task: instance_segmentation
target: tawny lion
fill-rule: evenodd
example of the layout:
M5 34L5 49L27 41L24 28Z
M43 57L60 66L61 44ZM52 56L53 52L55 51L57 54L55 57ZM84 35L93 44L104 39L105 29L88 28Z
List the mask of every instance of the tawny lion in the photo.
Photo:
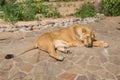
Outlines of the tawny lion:
M83 46L90 47L94 46L99 47L108 47L108 44L102 41L99 41L95 39L95 32L92 31L87 27L80 25L76 24L78 25L74 25L70 27L62 29L59 30L46 33L41 36L28 48L18 55L24 54L24 53L33 49L38 48L49 53L50 56L58 60L63 60L64 58L64 57L59 55L59 54L56 53L56 50L63 51L61 52L69 53L70 51L65 48L76 46ZM5 56L6 59L10 59L14 57L13 54L9 54Z

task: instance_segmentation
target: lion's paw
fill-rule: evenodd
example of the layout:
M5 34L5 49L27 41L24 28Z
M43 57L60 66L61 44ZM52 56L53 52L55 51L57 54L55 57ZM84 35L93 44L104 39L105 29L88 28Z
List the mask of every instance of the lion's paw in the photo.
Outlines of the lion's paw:
M66 49L64 52L66 54L71 54L72 52L71 51Z
M105 48L109 47L108 43L104 43L104 48Z
M56 59L59 61L63 61L64 59L64 57L62 56L60 56Z

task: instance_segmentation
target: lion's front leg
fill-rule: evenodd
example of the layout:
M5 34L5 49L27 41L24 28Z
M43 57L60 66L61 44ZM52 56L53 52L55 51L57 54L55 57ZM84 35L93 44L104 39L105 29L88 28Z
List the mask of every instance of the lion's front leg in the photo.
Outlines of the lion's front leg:
M98 47L105 47L105 48L109 46L108 43L103 42L105 41L99 41L95 40L94 42L93 40L93 46Z

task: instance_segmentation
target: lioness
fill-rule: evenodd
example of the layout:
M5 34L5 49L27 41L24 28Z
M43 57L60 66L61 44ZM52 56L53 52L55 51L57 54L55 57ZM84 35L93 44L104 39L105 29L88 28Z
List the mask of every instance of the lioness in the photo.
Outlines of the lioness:
M18 55L20 55L24 53L33 49L38 48L49 53L50 56L58 60L63 60L64 58L64 57L57 54L56 51L57 50L67 53L71 52L70 51L66 49L66 48L74 46L83 46L90 47L94 46L99 47L107 47L108 45L108 44L102 41L97 41L95 38L95 33L93 32L87 27L80 25L76 24L78 25L74 25L70 27L59 30L46 33L39 37L33 44L33 45L28 48ZM4 58L9 59L14 57L13 54L9 54Z

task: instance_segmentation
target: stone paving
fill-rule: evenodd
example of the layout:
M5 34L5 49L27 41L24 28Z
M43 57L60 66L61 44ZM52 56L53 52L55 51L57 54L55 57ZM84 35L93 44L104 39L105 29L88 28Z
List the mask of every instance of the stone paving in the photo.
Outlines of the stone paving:
M120 30L116 29L119 28L120 28L120 23L119 25L120 17L116 17L118 18L108 18L99 22L87 24L87 26L96 31L97 33L96 39L104 40L105 42L109 43L110 46L107 48L101 48L95 47L91 48L81 47L73 47L69 49L72 51L72 54L66 54L59 52L57 53L66 57L64 61L57 61L49 56L46 52L40 51L36 49L37 50L33 50L19 57L12 59L8 60L4 59L4 56L9 53L14 53L16 54L28 46L42 33L48 31L38 32L33 32L25 33L23 38L15 38L4 40L0 40L0 80L120 80L120 34ZM49 32L50 30L50 29L48 30Z

